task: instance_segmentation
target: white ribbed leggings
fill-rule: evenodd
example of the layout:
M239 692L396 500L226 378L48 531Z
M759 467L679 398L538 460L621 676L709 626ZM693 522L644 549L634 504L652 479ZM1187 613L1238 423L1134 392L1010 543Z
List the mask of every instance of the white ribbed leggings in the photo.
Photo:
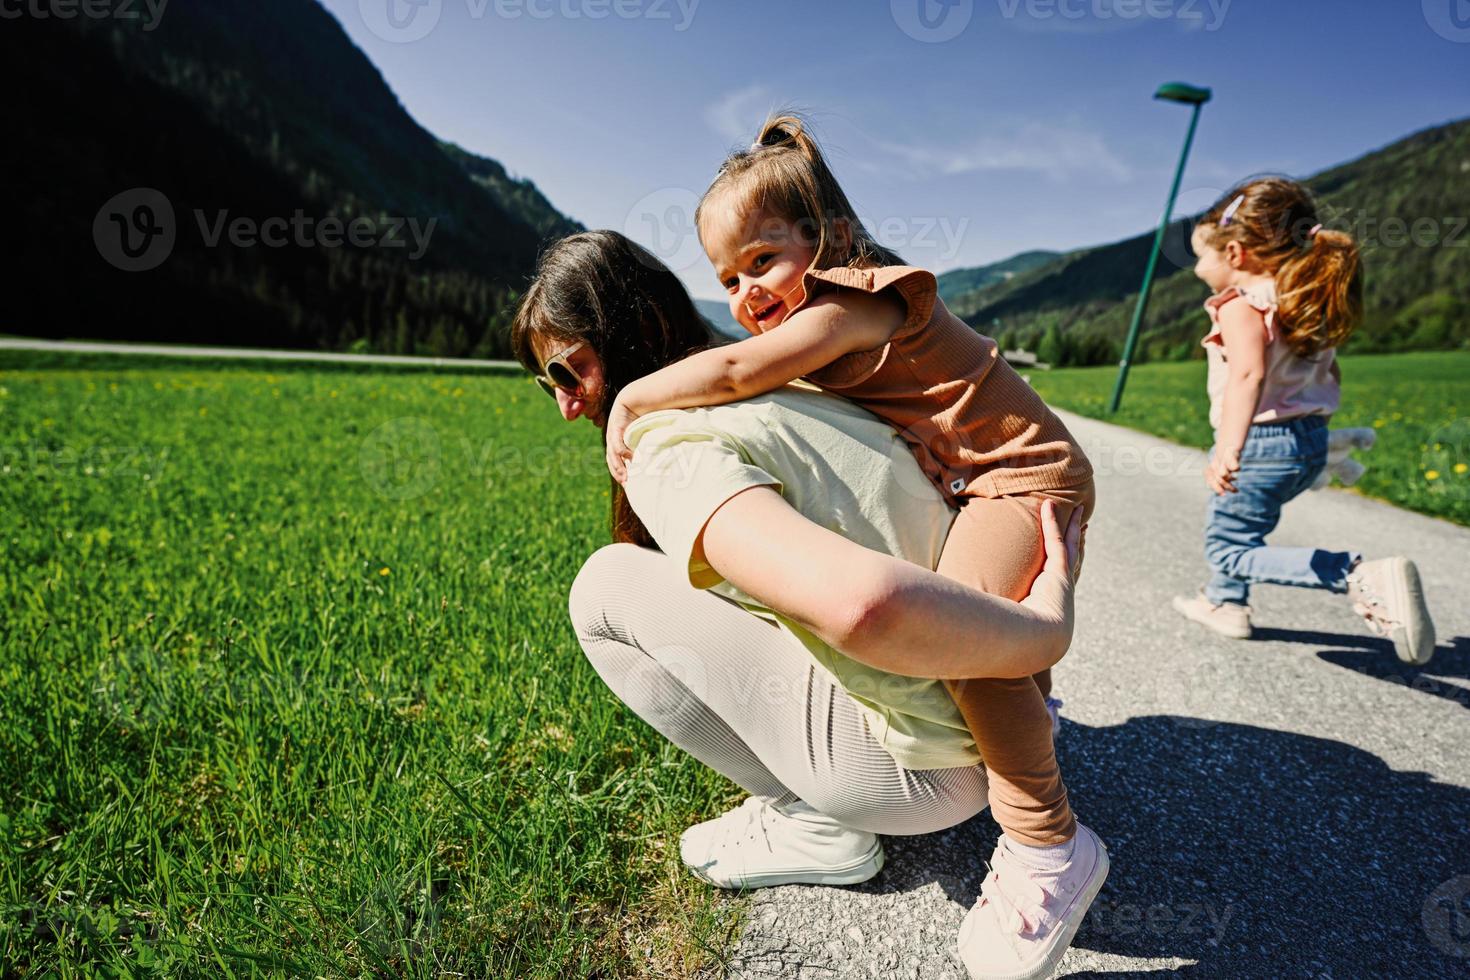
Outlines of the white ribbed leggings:
M582 647L594 668L613 692L640 717L676 745L752 793L783 803L799 798L849 827L890 835L928 834L961 823L987 806L987 784L982 766L918 771L901 768L872 737L856 704L791 636L719 595L690 587L679 563L658 552L623 543L601 548L586 561L570 589L569 611Z

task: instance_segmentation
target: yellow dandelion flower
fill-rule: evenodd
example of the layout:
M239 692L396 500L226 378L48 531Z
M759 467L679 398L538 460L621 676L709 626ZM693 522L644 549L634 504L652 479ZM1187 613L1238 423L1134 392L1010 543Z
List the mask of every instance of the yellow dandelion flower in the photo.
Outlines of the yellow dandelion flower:
M1380 419L1374 419L1373 426L1375 429L1384 427L1386 423L1385 420L1380 418Z
M380 569L378 574L383 577L390 575L390 569L385 566Z
M1436 470L1428 470L1425 474L1425 478L1430 481L1437 480L1441 474Z
M1464 462L1454 464L1453 471L1457 474L1465 474L1470 467Z

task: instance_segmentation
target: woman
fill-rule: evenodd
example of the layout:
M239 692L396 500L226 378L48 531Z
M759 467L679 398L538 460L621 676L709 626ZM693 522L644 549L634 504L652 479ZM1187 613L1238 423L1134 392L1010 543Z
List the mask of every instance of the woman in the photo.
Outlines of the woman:
M1025 677L1052 666L1070 643L1072 616L1068 551L1075 552L1079 529L1069 527L1066 546L1048 509L1047 564L1020 605L975 591L932 573L954 515L893 430L855 405L812 388L792 387L726 406L649 414L627 429L634 455L626 483L612 487L613 544L590 556L573 584L568 604L582 647L608 686L657 731L752 794L742 807L684 832L680 856L695 874L721 887L756 887L794 882L852 884L876 875L884 859L876 834L917 834L945 830L985 807L986 787L975 746L941 679L981 676ZM708 345L706 329L677 278L638 246L613 232L589 232L563 239L545 254L512 328L516 356L556 398L565 419L590 418L599 428L622 385ZM1044 945L1049 963L1059 958L1097 889L1053 896L994 885L993 875L976 907L1004 905L1026 933L1019 942ZM1106 872L1106 854L1092 854L1097 886Z

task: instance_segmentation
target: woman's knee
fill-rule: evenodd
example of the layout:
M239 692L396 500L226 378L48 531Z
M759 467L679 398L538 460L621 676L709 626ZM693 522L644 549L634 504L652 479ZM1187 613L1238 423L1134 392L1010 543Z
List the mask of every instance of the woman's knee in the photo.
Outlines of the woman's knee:
M988 784L982 767L909 773L915 782L903 789L893 788L876 799L860 791L861 780L829 787L805 800L810 805L848 827L891 836L911 836L943 831L971 819L988 806Z
M626 608L629 584L639 580L641 566L651 559L663 558L661 554L630 544L618 543L602 547L587 558L575 577L568 594L568 613L579 638L593 637L608 638L618 631L619 613Z

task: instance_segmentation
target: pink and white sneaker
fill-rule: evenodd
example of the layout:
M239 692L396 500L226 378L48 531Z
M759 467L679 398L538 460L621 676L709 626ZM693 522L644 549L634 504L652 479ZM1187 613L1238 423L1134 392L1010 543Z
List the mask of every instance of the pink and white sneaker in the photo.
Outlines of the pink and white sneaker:
M1054 743L1060 733L1061 725L1060 710L1064 703L1061 699L1048 695L1043 699L1051 721L1051 731Z
M967 915L959 930L958 951L973 980L1037 980L1052 975L1103 884L1110 868L1106 849L1093 831L1078 823L1073 854L1066 864L1055 870L1038 870L1023 864L1009 848L1003 834L990 860L991 871L983 883L980 897Z

